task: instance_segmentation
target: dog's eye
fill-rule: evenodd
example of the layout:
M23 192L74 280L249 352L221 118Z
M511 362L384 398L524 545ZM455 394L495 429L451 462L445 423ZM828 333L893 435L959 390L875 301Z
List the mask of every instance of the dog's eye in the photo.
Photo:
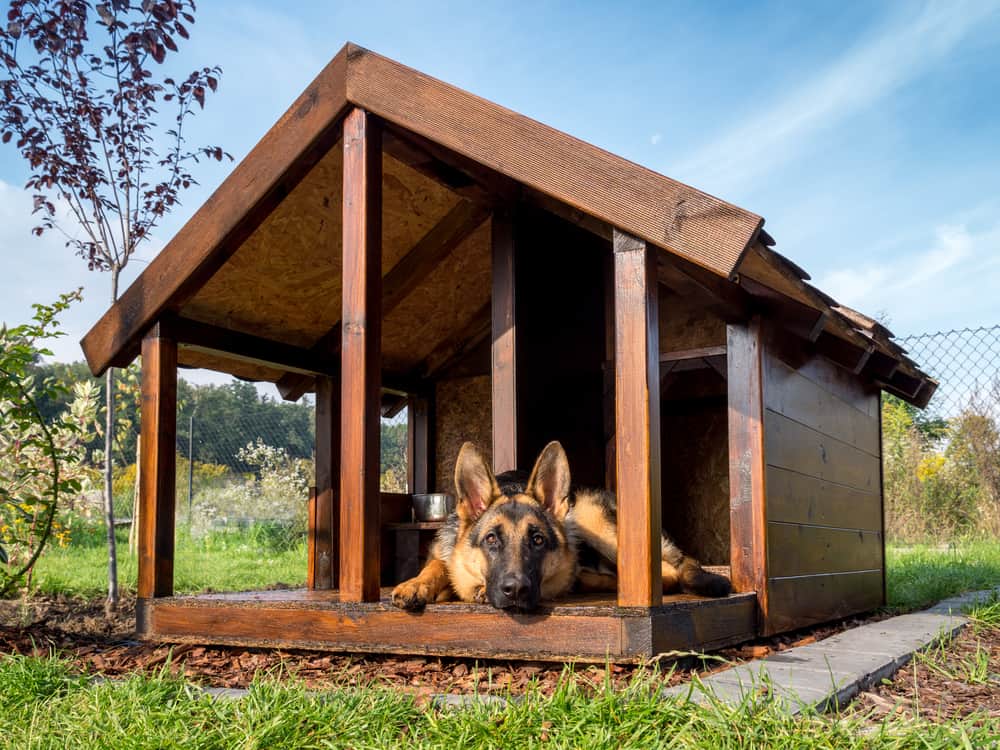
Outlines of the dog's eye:
M497 543L498 539L495 533L491 532L484 537L485 543L491 546L495 545Z
M546 540L544 536L538 533L537 533L532 536L532 543L536 546L540 546L544 545Z

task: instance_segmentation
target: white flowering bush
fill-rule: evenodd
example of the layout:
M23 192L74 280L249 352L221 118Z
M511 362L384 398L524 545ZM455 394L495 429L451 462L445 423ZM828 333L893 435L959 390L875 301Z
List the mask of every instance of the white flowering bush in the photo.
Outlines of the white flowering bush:
M190 526L192 537L204 539L236 530L248 531L251 539L271 548L285 548L298 542L305 533L307 520L307 502L313 469L311 461L291 458L285 450L269 445L259 439L239 450L238 458L247 465L255 467L255 471L228 483L222 487L198 491L193 502Z

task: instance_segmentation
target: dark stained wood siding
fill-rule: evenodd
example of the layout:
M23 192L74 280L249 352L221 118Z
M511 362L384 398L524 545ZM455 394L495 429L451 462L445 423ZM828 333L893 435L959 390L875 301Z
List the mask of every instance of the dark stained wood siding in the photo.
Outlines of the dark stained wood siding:
M827 361L812 357L805 362L786 355L780 345L764 351L764 423L767 500L767 566L769 607L763 630L774 633L871 609L883 603L883 532L880 477L881 465L878 412L879 394L848 372Z

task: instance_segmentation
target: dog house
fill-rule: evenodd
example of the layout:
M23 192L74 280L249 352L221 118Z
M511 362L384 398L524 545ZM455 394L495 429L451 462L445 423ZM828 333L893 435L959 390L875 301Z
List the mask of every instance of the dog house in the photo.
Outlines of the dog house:
M373 652L628 661L676 649L707 649L869 610L885 602L879 399L882 390L923 407L936 387L877 322L841 305L808 283L808 274L774 251L762 218L359 47L348 44L81 341L93 373L143 357L138 631L147 638L173 642L233 643ZM409 408L409 491L449 490L457 448L467 439L480 444L498 471L531 466L543 444L557 438L565 446L576 483L613 487L618 495L618 594L572 596L525 615L469 604L436 604L414 614L388 604L397 524L405 521L409 497L379 493L379 415ZM301 590L174 596L172 588L177 367L208 367L249 380L275 382L286 399L316 393L316 486L310 516L309 586ZM662 524L690 554L729 571L736 593L722 600L661 593L658 534Z

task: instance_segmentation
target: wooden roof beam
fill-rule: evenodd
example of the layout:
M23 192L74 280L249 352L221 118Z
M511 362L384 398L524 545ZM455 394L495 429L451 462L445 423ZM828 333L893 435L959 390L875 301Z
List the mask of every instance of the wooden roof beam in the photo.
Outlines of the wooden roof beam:
M208 352L223 355L228 358L282 369L311 376L322 375L335 375L339 370L339 360L326 354L310 350L182 317L168 316L161 320L161 330L168 331L170 337L176 340L181 349Z
M415 368L411 371L409 379L427 380L445 372L459 362L492 334L492 301L489 301L475 313L465 325L452 337L436 346L428 356Z
M382 317L386 316L400 304L434 269L445 257L486 220L490 212L482 205L462 200L419 240L396 264L383 279ZM312 378L291 371L277 382L278 389L284 399L295 401L313 387ZM340 350L342 331L340 321L310 349L314 352L336 357Z
M659 252L659 278L667 287L671 286L671 279L679 275L682 284L690 286L709 298L708 308L717 314L727 323L743 322L749 319L754 309L754 303L750 295L743 289L729 280L679 257L663 252Z

